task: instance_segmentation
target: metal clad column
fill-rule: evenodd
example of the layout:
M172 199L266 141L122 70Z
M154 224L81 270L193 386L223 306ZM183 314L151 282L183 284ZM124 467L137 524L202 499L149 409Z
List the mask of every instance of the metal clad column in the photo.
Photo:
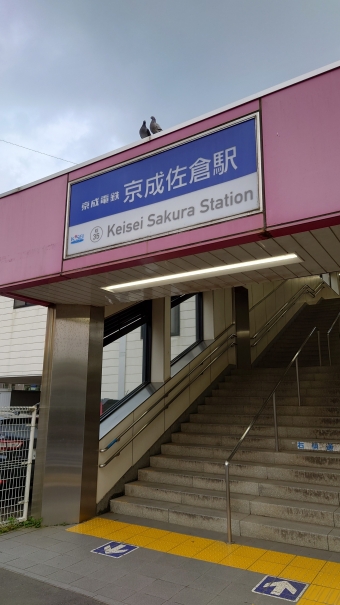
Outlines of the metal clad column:
M48 320L39 421L36 468L33 493L32 514L36 517L42 517L45 524L72 523L82 522L96 514L96 499L98 459L99 421L103 340L104 308L73 305L57 305L55 310L50 310Z
M152 300L152 337L151 360L151 381L154 383L162 383L166 381L170 378L170 367L171 345L170 328L171 306L171 297L156 299Z
M237 368L251 368L250 338L249 309L248 296L248 292L247 288L242 286L234 288L235 318L237 341Z

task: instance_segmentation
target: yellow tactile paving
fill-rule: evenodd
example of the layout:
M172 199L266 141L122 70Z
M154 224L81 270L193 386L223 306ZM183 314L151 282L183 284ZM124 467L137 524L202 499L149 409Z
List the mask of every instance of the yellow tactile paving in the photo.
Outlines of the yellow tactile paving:
M218 563L224 559L230 554L240 547L237 545L231 545L216 541L214 541L213 544L202 550L192 557L196 559L208 561L214 563Z
M314 570L319 571L325 566L325 562L324 560L305 557L299 556L295 556L294 561L292 564L296 567L301 567L299 568ZM339 569L340 571L340 566Z
M288 565L297 556L288 554L274 551L267 551L261 556L260 561L264 561L275 564L282 564L284 567Z
M171 532L163 530L156 529L150 528L144 528L144 530L143 535L152 537L154 539L159 539L164 537L165 536L170 534Z
M206 547L211 546L214 540L206 540L194 537L190 539L183 542L176 546L168 552L171 554L175 554L180 556L191 557L202 551Z
M319 586L310 586L304 594L305 598L310 600L315 603L326 605L340 605L340 589L332 589Z
M125 523L97 517L89 521L73 527L68 530L76 533L94 536L108 540L116 540L150 549L218 564L303 582L310 584L307 590L299 601L299 605L340 605L340 564L320 559L316 559L235 544L229 545L224 542L211 540L174 532Z
M298 605L316 605L316 602L314 601L308 600L310 599L306 599L303 597L298 601ZM326 605L326 604L318 602L318 605Z
M248 568L249 571L252 571L269 575L268 572L268 561L267 561L260 559ZM270 563L270 575L276 576L280 576L283 571L285 567L286 566L278 563Z
M219 564L246 570L249 569L250 566L254 564L254 559L252 558L245 557L241 556L237 556L237 550L234 555L234 553L228 556L219 563Z
M318 572L312 569L311 570L304 568L294 566L294 559L292 564L285 567L281 574L284 578L303 582L312 583ZM270 573L272 572L267 572Z

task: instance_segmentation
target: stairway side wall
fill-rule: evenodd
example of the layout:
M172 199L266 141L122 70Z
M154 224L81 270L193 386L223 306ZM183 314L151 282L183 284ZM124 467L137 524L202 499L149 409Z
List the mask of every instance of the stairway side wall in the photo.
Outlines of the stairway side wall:
M269 282L248 286L249 294L249 305L250 309L259 301L272 291L274 293L253 309L250 312L250 335L251 337L258 332L283 305L305 285L309 285L313 290L320 282L320 276L311 276L302 278L290 279L283 282ZM316 304L322 299L339 298L331 288L326 285L315 298L307 294L302 295L295 304L274 326L260 341L257 346L251 348L251 358L253 364L269 345L300 310L306 304ZM251 343L256 341L251 339Z

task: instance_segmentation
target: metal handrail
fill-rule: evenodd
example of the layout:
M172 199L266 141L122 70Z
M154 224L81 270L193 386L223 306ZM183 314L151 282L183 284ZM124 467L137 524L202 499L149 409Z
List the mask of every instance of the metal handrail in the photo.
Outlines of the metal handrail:
M266 407L270 399L273 398L274 427L275 433L275 451L278 452L279 448L278 432L276 406L276 391L282 382L294 362L296 366L298 401L300 407L301 401L299 377L298 358L305 345L317 329L315 326L306 338L286 368L280 379L272 390L267 398L243 434L225 462L226 494L227 524L227 537L228 543L232 543L231 514L230 491L229 466L231 461L243 442ZM318 335L319 358L321 358L320 349L320 339Z
M327 332L327 340L328 348L329 364L331 367L331 359L330 340L330 335L336 323L340 316L340 312L339 312L333 322L331 326ZM340 335L340 324L339 326L339 337Z
M323 281L314 289L307 284L304 286L296 293L265 323L251 338L251 340L257 339L253 344L252 342L251 347L255 347L262 339L276 324L296 303L299 298L306 292L314 298L315 298L325 285Z
M144 413L140 415L138 419L133 422L112 441L104 448L100 449L100 453L104 453L110 449L115 443L119 442L121 438L151 411L174 390L178 388L185 379L189 378L189 383L182 388L171 400L164 404L161 410L156 414L136 433L111 457L104 463L99 464L99 468L104 468L113 458L117 457L126 446L130 443L155 419L165 410L167 409L172 402L190 386L216 361L231 347L235 346L235 342L230 344L218 355L190 382L190 375L205 363L207 359L224 346L232 338L236 338L236 334L231 334L225 341L216 347L196 366L186 374L172 387L147 409ZM216 340L220 339L224 335L236 324L232 323L218 336Z

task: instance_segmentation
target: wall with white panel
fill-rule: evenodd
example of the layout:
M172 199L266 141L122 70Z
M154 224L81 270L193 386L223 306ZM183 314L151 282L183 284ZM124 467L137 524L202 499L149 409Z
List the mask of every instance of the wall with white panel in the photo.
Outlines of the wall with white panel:
M0 297L0 382L2 377L13 377L13 382L15 382L15 377L23 377L38 376L42 374L43 358L46 326L47 308L38 305L13 309L13 299L5 297Z
M196 341L196 297L194 296L177 305L179 308L180 332L178 336L171 336L171 361Z

